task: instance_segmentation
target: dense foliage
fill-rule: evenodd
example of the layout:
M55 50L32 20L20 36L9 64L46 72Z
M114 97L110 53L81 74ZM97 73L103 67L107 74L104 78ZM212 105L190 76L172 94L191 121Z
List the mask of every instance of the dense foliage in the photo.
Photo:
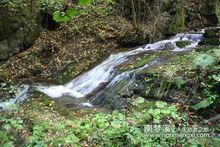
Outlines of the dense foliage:
M1 116L0 123L2 126L0 130L1 145L5 146L12 145L17 145L34 146L45 146L49 145L56 146L63 145L67 146L90 145L94 146L98 145L105 146L135 145L142 146L173 145L177 144L176 138L170 137L148 137L147 133L144 127L147 125L165 124L174 127L174 121L183 121L184 125L184 117L177 113L177 109L175 105L168 105L167 103L159 101L155 103L145 101L143 98L140 97L132 102L132 106L128 111L124 110L123 112L115 111L109 114L101 113L85 115L81 118L65 119L55 114L51 117L51 112L45 112L41 115L38 115L43 112L34 111L30 114L32 118L30 119L21 118L9 113L6 115ZM180 143L184 145L199 145L204 143L195 138L181 138ZM217 140L211 144L214 145Z

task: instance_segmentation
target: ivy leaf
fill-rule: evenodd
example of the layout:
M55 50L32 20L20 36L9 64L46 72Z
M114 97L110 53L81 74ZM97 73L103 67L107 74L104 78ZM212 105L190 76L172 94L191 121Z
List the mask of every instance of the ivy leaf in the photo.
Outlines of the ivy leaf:
M79 5L82 6L88 5L88 4L92 2L92 0L79 0Z
M197 56L193 61L193 66L196 67L200 67L205 68L211 65L215 62L215 58L213 56L206 54L201 54Z

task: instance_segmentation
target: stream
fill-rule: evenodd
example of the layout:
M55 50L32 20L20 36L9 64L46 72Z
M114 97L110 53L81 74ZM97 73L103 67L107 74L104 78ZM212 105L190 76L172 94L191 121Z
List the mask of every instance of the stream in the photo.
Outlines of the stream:
M8 101L0 103L0 109L8 109L9 106L13 104L20 103L24 102L29 96L32 91L37 91L43 93L47 95L53 99L57 99L58 100L63 99L71 100L77 105L84 107L93 107L98 99L101 97L103 98L108 91L117 84L124 79L129 77L132 78L132 74L143 70L149 67L153 66L159 62L163 62L156 60L152 61L145 65L141 67L120 73L117 72L119 66L141 55L163 50L168 45L172 47L172 51L171 49L170 52L180 52L187 51L191 49L196 47L203 38L203 32L192 34L188 33L184 34L178 34L172 38L157 42L156 43L148 44L143 47L139 47L135 49L125 52L118 53L110 55L107 59L89 71L82 74L75 78L71 81L63 85L45 85L38 83L31 85L22 85L18 87L17 93L15 97ZM191 43L183 48L177 47L176 42L178 41L188 41Z

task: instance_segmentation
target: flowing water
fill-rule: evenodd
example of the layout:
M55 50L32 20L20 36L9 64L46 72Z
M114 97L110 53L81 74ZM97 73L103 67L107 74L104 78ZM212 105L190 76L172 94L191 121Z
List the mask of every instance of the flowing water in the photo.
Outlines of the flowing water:
M134 70L126 71L120 74L117 74L117 70L120 65L127 62L133 58L139 55L146 54L153 51L163 50L167 44L172 45L172 52L179 52L189 50L197 46L200 41L201 41L203 37L203 33L198 33L196 34L179 34L169 39L157 42L152 44L148 44L144 47L140 47L129 51L110 55L105 61L98 65L94 68L87 72L82 74L66 84L62 85L54 85L46 86L39 84L32 87L36 90L43 93L49 96L49 97L59 99L59 98L68 97L72 99L79 99L78 102L83 106L92 107L92 105L88 100L87 102L89 96L104 89L109 89L122 80L127 77L132 73L140 71L149 67L159 62L156 60L145 65L144 66ZM22 90L18 91L15 99L10 100L10 103L18 103L24 101L27 97L29 86L25 85ZM176 41L189 41L192 43L184 48L180 48L176 46ZM0 103L0 107L4 108L6 106L6 102Z

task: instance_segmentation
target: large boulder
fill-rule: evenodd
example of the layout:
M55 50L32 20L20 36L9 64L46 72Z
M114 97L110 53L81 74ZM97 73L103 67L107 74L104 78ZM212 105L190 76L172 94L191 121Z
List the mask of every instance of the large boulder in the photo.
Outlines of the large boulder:
M31 46L34 42L38 36L40 31L40 19L39 14L40 16L40 11L41 10L37 9L36 2L35 0L30 1L28 0L20 0L16 1L10 0L2 0L4 1L0 1L0 35L0 59L5 59L12 55L12 54L17 53Z

